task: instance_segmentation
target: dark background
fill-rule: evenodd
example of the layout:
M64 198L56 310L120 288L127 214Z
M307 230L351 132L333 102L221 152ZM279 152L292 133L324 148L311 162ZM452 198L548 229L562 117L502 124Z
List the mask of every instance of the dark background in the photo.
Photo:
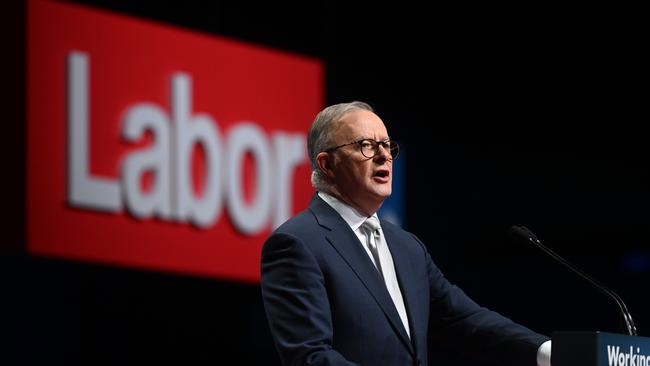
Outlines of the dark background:
M323 60L326 74L326 104L360 99L372 104L406 152L397 163L406 165L406 226L428 245L434 259L451 281L459 285L477 301L545 334L561 330L594 330L624 332L615 303L534 248L509 241L506 230L513 224L526 225L547 245L614 290L624 299L642 336L650 336L650 246L649 239L650 175L647 140L650 27L647 8L638 2L566 1L459 2L438 4L332 2L328 1L286 3L237 1L191 2L96 1L78 2L98 8L271 47ZM22 149L24 121L7 126L11 139L3 146L8 165L18 173L10 185L7 204L13 213L5 221L10 229L0 265L2 364L102 364L277 365L278 361L267 326L258 286L199 278L27 256L20 247L24 236L24 157L14 151ZM16 121L23 121L24 67L23 5L8 5L3 31L13 71L8 77L17 92L8 98ZM431 357L437 365L480 365L455 353L433 347Z

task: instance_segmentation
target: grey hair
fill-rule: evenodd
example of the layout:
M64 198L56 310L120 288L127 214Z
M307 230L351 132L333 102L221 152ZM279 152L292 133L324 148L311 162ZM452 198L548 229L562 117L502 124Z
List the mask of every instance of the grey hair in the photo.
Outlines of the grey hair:
M317 114L309 130L307 143L310 162L312 170L311 178L311 182L315 189L322 191L327 191L328 183L326 178L319 168L316 158L318 154L332 147L332 137L336 126L346 113L356 110L365 110L374 112L373 108L368 104L360 101L354 101L352 102L335 104L327 107Z

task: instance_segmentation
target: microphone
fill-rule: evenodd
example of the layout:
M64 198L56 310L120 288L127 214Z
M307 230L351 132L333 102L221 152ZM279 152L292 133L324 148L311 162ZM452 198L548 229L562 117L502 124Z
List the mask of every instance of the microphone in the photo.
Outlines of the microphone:
M515 239L523 240L531 243L567 268L586 280L602 292L613 299L619 307L624 323L627 329L627 334L631 336L636 336L637 332L631 315L623 301L618 294L604 286L576 267L568 262L550 249L542 244L539 240L529 229L524 226L518 226L514 225L509 230L509 234Z

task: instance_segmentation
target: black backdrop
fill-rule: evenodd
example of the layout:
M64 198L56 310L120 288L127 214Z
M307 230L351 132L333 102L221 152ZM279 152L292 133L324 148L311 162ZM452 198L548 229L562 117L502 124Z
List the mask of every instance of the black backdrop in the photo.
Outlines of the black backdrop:
M92 0L78 3L315 57L326 63L326 104L361 99L373 105L408 152L398 163L406 165L406 227L421 237L446 275L479 302L546 334L559 330L622 331L618 311L613 302L532 248L510 243L505 232L511 224L524 224L533 230L543 242L619 293L634 316L640 335L650 336L650 298L647 284L650 277L649 208L650 181L646 137L649 55L647 9L633 2L549 1L486 2L426 5L332 2L260 3L243 1L158 3ZM13 215L7 253L1 263L3 336L0 359L7 358L15 364L149 364L155 363L265 365L278 365L257 286L190 277L26 256L20 250L23 205L19 194L10 199ZM432 355L440 364L473 365L477 363L433 346ZM5 35L12 49L21 50L19 31L15 37ZM14 168L22 175L22 158L12 159ZM9 149L22 147L20 138L8 144ZM21 179L12 188L22 193ZM20 126L10 131L22 137Z

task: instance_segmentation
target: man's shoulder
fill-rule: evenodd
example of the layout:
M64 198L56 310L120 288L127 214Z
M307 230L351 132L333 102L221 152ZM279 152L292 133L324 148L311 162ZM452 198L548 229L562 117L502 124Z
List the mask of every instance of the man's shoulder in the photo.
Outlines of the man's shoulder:
M284 223L277 228L277 229L290 227L297 224L309 222L316 222L313 214L309 208L305 208L305 209L299 212L288 219Z
M318 226L317 220L312 212L307 208L290 218L273 231L272 234L288 234L296 236L299 236L306 233L313 232L314 228Z

